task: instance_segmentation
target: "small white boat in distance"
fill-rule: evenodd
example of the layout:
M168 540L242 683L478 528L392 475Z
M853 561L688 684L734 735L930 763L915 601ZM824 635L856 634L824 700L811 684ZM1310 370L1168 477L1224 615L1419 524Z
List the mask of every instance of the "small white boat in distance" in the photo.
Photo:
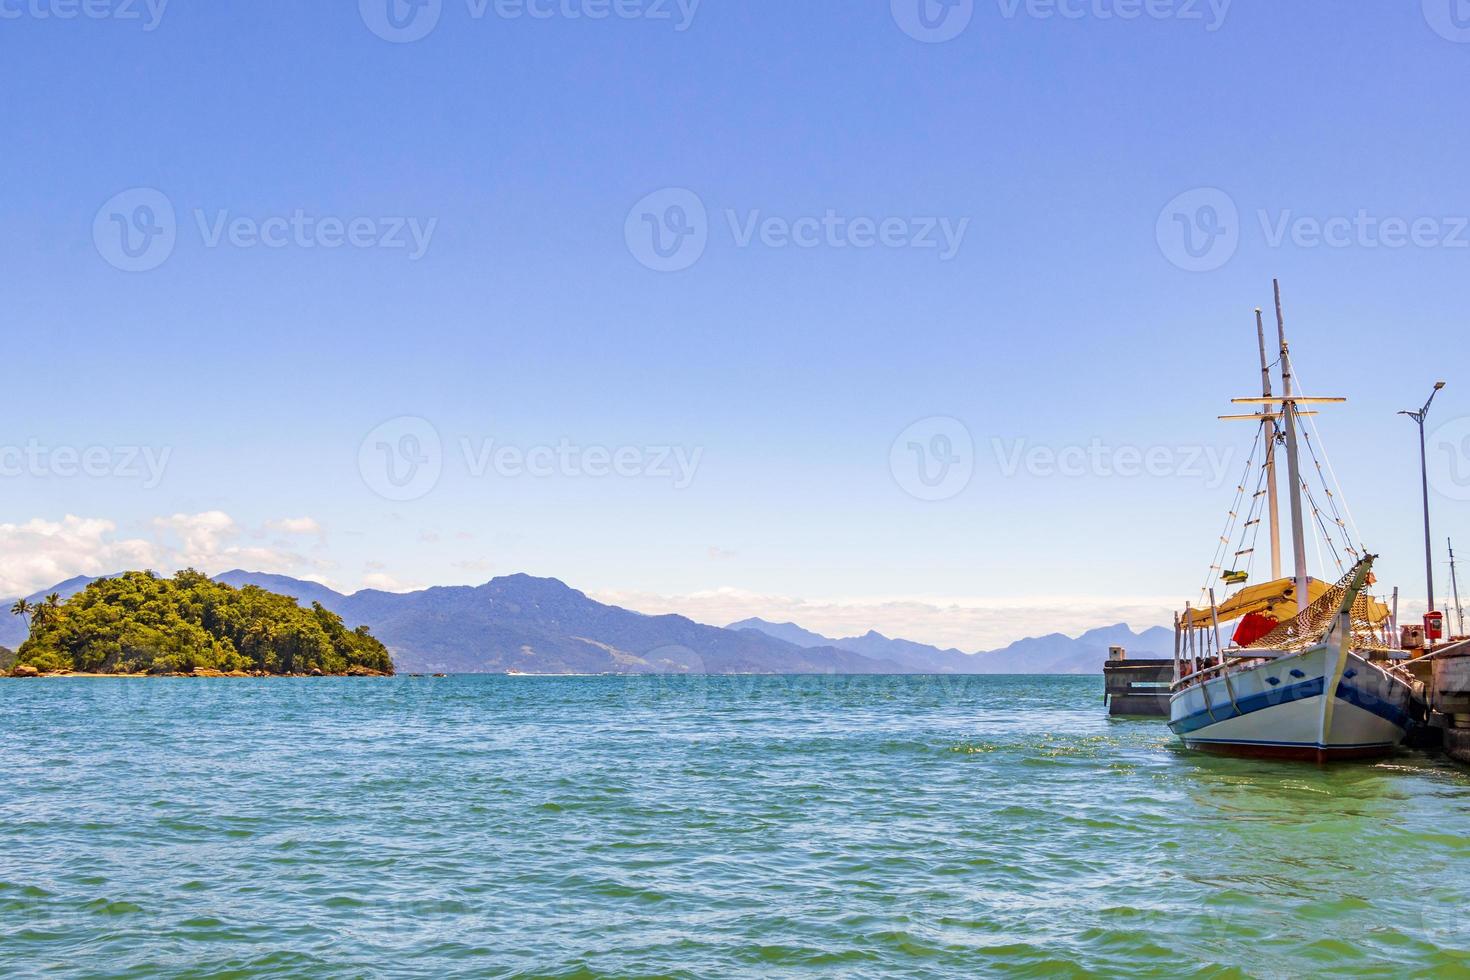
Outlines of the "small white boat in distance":
M1395 617L1387 605L1369 596L1374 558L1352 540L1332 489L1325 485L1327 471L1300 420L1316 413L1299 411L1299 405L1342 402L1341 398L1306 398L1296 395L1278 285L1276 292L1282 395L1274 396L1260 309L1256 311L1263 395L1234 401L1258 406L1257 414L1224 417L1258 422L1262 464L1256 468L1254 455L1242 480L1203 593L1209 605L1186 610L1176 618L1175 670L1170 703L1170 728L1189 748L1233 755L1321 762L1378 756L1393 752L1416 722L1416 681L1403 666L1409 655L1399 649ZM1304 526L1307 507L1339 569L1352 566L1334 586L1308 576ZM1295 574L1283 576L1275 456L1278 442L1285 446ZM1261 524L1269 522L1272 580L1247 587ZM1301 478L1301 446L1305 444L1324 484L1316 496ZM1228 643L1220 633L1223 624L1237 624ZM1216 585L1236 592L1217 602Z

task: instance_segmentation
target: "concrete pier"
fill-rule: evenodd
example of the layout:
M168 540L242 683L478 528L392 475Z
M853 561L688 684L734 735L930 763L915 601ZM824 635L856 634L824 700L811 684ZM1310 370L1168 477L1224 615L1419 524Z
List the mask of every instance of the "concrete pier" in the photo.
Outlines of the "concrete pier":
M1105 701L1112 716L1168 717L1169 712L1169 695L1174 673L1173 659L1153 659L1129 660L1122 648L1113 648L1110 658L1104 668L1105 684Z

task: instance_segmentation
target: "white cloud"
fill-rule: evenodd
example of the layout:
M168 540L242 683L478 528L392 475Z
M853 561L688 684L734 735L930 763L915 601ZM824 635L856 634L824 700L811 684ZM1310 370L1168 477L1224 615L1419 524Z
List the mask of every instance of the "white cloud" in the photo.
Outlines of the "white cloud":
M165 574L190 566L212 575L233 568L317 578L328 563L276 548L239 544L247 531L222 510L193 514L180 513L151 521L151 537L118 538L116 523L106 519L68 516L56 523L37 518L24 524L0 524L0 596L26 595L77 575L97 576L128 570L151 569Z
M323 535L323 529L319 522L309 517L299 517L297 518L286 518L266 522L266 528L282 533L298 535Z
M1126 621L1136 629L1171 623L1174 605L1167 598L1071 596L1003 598L908 596L822 599L805 599L722 588L675 597L643 592L603 591L590 594L597 600L652 614L677 613L707 624L723 626L753 616L776 622L790 622L835 639L876 631L886 635L972 652L999 648L1023 637L1057 633L1075 636L1097 627Z
M154 526L160 533L170 565L174 567L192 567L208 574L215 574L237 567L252 571L295 575L299 577L329 567L328 563L279 548L264 546L243 546L237 543L247 532L232 518L221 510L196 514L176 514L171 517L155 519ZM292 521L316 523L309 518L297 518ZM283 522L270 521L267 527Z
M363 576L362 582L363 588L395 593L403 593L416 591L422 587L401 582L392 576L384 573L371 573Z
M152 566L158 561L154 543L139 539L116 539L116 524L111 521L68 515L58 522L35 519L23 524L0 524L0 596L26 595L77 575L97 576L128 568Z
M223 542L239 537L240 530L232 518L222 511L211 511L192 515L179 513L167 518L154 518L153 527L166 535L171 533L180 540L179 553L188 565L203 564L194 558L217 554L225 547Z

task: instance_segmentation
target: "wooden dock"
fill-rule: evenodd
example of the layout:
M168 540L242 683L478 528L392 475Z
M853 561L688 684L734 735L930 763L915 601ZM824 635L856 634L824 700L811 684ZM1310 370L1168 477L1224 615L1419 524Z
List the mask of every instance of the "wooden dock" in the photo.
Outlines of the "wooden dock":
M1105 686L1105 702L1111 716L1168 717L1170 688L1174 678L1174 661L1170 659L1147 659L1129 660L1124 649L1114 647L1104 668Z

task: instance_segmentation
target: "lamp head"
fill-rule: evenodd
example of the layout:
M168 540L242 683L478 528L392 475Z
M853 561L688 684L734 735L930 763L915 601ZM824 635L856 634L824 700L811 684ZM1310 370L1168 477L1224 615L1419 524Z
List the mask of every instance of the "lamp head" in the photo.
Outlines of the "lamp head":
M1441 390L1446 387L1446 382L1442 381L1437 381L1434 386L1434 390L1437 391Z

